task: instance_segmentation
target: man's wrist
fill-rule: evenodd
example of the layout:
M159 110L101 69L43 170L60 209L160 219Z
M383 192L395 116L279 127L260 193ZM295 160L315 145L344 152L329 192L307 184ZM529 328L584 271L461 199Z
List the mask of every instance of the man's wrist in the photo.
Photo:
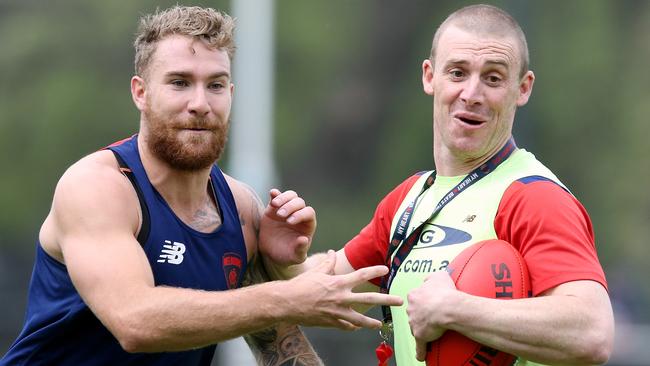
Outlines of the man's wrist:
M265 256L262 256L264 266L268 274L272 280L287 280L292 278L299 274L295 267L301 265L282 265L270 259Z

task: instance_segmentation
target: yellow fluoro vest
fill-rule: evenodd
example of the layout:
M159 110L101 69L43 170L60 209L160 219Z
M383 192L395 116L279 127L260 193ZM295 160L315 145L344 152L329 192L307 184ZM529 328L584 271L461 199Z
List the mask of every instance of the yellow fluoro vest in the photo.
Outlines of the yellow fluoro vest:
M425 365L415 359L415 341L411 333L406 312L408 292L418 287L429 274L446 268L450 261L464 249L479 241L495 238L494 221L500 201L506 189L515 181L521 178L531 176L541 176L552 180L561 185L556 176L547 168L535 159L534 155L522 149L518 149L492 172L455 197L434 219L425 226L421 235L419 241L401 265L392 283L389 293L404 298L404 306L391 308L394 326L394 337L397 366ZM465 176L449 177L437 176L433 186L420 197L407 231L409 233L423 222L428 219L436 205L444 195L461 181ZM425 173L413 186L402 202L393 219L391 227L391 236L394 231L402 213L406 207L420 192L429 173ZM516 365L532 366L537 364L520 359Z

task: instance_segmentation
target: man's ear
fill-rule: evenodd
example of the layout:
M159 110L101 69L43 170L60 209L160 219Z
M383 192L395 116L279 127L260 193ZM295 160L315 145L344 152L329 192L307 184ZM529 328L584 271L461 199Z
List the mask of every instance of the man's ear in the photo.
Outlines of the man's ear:
M425 59L422 64L422 79L423 89L426 94L430 95L434 95L433 80L434 70L430 59Z
M519 95L517 101L517 106L520 107L525 105L528 101L532 92L535 76L533 72L529 70L520 81L519 90Z
M137 108L141 111L145 108L146 102L146 84L144 79L137 75L132 77L131 82L131 92L133 101Z

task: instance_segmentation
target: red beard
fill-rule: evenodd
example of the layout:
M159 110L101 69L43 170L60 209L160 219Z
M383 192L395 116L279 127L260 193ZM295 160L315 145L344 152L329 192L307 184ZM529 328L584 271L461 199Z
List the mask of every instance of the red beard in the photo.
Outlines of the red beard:
M171 167L178 170L189 171L194 171L208 168L218 160L224 149L227 140L228 124L202 119L193 118L187 121L169 120L151 110L146 110L144 115L148 124L148 135L145 142L152 153ZM204 129L200 132L191 132L186 129ZM184 133L190 135L183 137Z

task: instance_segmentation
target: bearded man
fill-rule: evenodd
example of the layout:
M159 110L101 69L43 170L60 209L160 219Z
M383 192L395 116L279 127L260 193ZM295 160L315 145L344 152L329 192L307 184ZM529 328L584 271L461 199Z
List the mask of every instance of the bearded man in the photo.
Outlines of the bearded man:
M321 362L296 325L301 324L343 328L380 327L380 322L351 310L350 304L402 304L400 299L390 295L352 293L352 287L388 272L384 265L343 276L332 276L336 256L333 251L322 266L290 281L272 282L240 288L246 277L248 282L264 281L264 273L258 264L258 242L265 248L290 248L288 262L304 261L316 226L315 212L293 191L270 190L276 204L264 207L250 187L223 173L216 163L225 145L234 88L230 68L234 50L233 34L234 22L228 15L213 9L177 6L142 18L135 44L135 76L130 80L133 101L140 112L140 133L80 159L67 170L58 183L50 212L41 227L24 328L0 363L4 365L210 365L217 342L255 332L248 340L261 365L291 364L312 365Z

